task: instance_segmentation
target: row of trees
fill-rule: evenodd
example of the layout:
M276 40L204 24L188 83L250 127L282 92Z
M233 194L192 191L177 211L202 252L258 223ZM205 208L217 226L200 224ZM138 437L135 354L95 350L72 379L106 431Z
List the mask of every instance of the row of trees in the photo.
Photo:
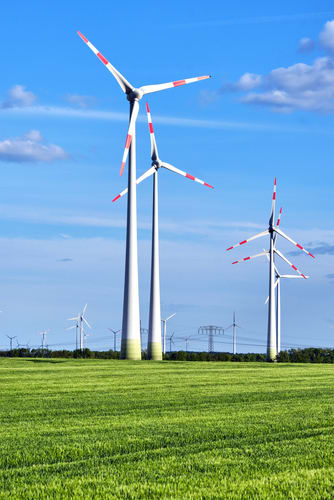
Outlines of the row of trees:
M107 350L109 351L92 351L88 349L71 351L67 350L53 350L38 348L39 349L19 348L11 350L6 350L0 351L0 357L62 358L84 358L107 359L119 359L120 355L119 351ZM245 353L243 354L219 353L175 351L164 354L164 359L171 361L217 361L248 362L266 362L266 356L262 353ZM277 357L277 362L282 363L334 363L334 349L308 348L303 349L292 349L285 351L281 351ZM142 352L142 357L146 360L146 352Z

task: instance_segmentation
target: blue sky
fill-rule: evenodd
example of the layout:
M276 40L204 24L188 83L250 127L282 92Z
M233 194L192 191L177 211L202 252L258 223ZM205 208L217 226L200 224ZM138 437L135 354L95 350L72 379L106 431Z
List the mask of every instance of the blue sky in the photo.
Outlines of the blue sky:
M205 6L191 2L150 2L113 5L105 1L90 3L60 1L52 7L38 0L26 5L15 1L2 6L4 23L0 32L2 55L0 62L0 171L2 176L0 270L1 345L7 345L6 335L16 335L20 343L40 344L38 332L49 327L48 344L70 346L74 332L66 331L67 319L88 303L87 316L93 328L87 343L93 348L109 347L107 327L121 328L125 242L126 202L110 203L127 182L118 176L127 129L128 105L112 76L76 34L79 29L135 86L165 82L211 73L212 79L148 96L161 158L215 186L214 192L163 170L159 178L162 315L178 312L168 327L178 340L175 348L186 347L182 338L191 334L190 348L206 348L204 338L198 339L197 327L208 324L229 325L235 309L240 325L240 351L264 350L266 342L268 270L267 261L259 259L233 267L230 262L261 251L269 243L261 239L226 254L225 248L267 227L274 176L278 181L278 206L283 206L282 229L316 253L316 261L302 254L291 255L295 248L280 239L279 248L312 279L282 282L282 345L333 345L333 259L332 160L334 96L334 9L331 1L283 2L278 5L265 2L205 2ZM151 196L152 185L150 179L138 188L140 303L143 326L147 326L149 291ZM150 167L148 131L143 100L137 126L137 174ZM215 346L227 351L231 345L230 331Z

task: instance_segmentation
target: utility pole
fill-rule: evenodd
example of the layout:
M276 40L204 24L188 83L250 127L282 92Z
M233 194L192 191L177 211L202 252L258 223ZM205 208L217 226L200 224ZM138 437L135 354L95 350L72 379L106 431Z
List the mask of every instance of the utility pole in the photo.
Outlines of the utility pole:
M10 351L12 351L13 347L12 348L13 339L17 338L15 337L17 336L11 336L13 337L6 335L9 340L10 338Z
M116 352L116 341L117 333L118 333L122 330L118 329L120 330L114 330L110 328L107 329L112 332L114 336L114 352Z
M214 350L214 336L222 334L224 334L224 328L222 327L211 325L207 325L209 326L203 326L199 327L198 332L200 334L208 335L208 352L213 354Z

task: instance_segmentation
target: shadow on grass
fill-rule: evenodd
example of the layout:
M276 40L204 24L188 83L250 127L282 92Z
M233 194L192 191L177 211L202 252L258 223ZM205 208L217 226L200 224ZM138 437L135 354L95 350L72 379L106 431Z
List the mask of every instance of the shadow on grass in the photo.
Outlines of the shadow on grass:
M35 363L48 363L55 364L62 363L66 363L67 360L60 360L42 359L24 359L20 360L23 361Z

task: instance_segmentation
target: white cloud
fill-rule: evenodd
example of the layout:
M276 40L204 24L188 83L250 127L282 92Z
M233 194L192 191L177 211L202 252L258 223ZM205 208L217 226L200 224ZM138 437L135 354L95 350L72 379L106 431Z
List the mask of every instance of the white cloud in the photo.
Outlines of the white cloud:
M300 39L299 43L298 52L303 53L305 53L310 52L314 50L315 44L313 40L309 38L305 37L304 37Z
M270 107L273 111L284 112L291 112L297 110L301 110L317 112L334 112L334 21L328 21L319 36L320 43L328 52L328 56L315 59L313 64L297 63L288 67L276 68L266 75L255 75L251 73L246 73L235 83L226 84L222 87L222 91L232 90L249 91L241 100L247 103ZM300 51L310 50L314 45L313 41L304 37L300 42Z
M325 49L334 54L334 20L327 22L319 36L319 39L321 44Z
M35 130L31 130L26 134L23 137L11 138L0 141L0 161L11 162L16 162L20 163L25 162L48 162L65 159L69 156L61 147L53 144L43 144L43 139L39 131Z
M8 92L7 99L3 102L1 107L5 108L30 106L36 101L36 96L32 92L25 89L25 86L19 85L14 85Z
M86 108L92 105L96 102L96 98L92 96L75 94L68 94L65 96L65 100L70 103L78 106L82 108Z

